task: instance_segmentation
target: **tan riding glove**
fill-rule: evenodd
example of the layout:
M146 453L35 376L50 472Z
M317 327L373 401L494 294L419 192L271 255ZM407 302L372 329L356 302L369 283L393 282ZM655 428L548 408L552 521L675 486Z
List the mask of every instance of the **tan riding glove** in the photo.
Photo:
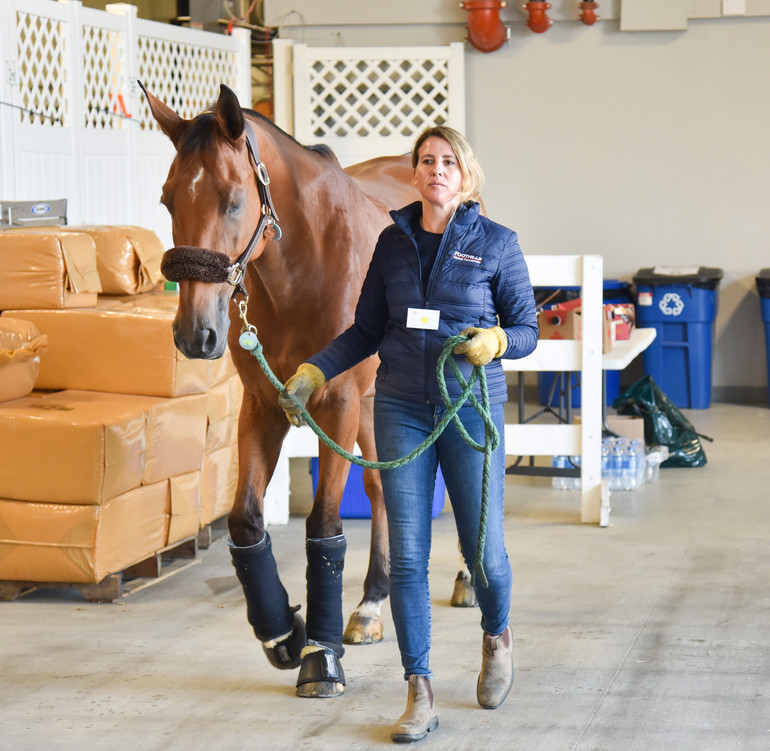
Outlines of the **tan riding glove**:
M463 354L468 362L475 366L483 366L488 364L492 359L501 357L508 347L508 343L506 335L502 328L497 326L489 328L470 327L461 332L461 335L470 336L468 340L457 345L454 350L454 354Z
M304 407L315 389L323 385L326 379L321 370L316 366L309 363L301 363L296 372L284 385L287 394L292 396L300 402ZM303 426L304 422L299 409L295 402L288 397L280 396L277 403L285 412L288 420L297 427Z

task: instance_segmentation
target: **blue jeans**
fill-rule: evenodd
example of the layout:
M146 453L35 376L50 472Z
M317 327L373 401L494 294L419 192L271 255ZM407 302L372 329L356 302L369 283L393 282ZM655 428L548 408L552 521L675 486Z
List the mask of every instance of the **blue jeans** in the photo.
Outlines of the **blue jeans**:
M438 440L413 461L401 467L381 472L390 536L390 592L391 608L405 675L416 674L433 677L428 663L431 638L431 608L428 575L431 542L432 510L436 471L439 464L450 496L462 554L469 567L474 564L480 515L484 455L467 444L451 421ZM491 635L500 634L508 626L512 581L512 572L505 547L503 523L504 511L505 455L503 442L504 426L504 404L493 404L491 408L493 420L500 433L501 443L492 455L484 568L489 584L486 589L477 583L475 589L481 612L481 627ZM432 432L447 411L445 407L403 401L389 397L376 396L374 406L376 447L379 461L390 461L408 454ZM484 423L473 407L466 403L458 414L466 430L476 442L484 444Z

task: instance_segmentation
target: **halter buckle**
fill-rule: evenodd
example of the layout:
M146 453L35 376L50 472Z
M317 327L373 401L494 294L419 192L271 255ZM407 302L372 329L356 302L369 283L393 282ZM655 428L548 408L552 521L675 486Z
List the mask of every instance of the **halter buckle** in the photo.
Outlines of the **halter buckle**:
M257 175L260 181L264 186L268 186L270 183L270 179L264 161L259 161L256 165L256 169Z
M236 288L240 286L244 277L244 268L237 263L230 267L228 275L227 282Z

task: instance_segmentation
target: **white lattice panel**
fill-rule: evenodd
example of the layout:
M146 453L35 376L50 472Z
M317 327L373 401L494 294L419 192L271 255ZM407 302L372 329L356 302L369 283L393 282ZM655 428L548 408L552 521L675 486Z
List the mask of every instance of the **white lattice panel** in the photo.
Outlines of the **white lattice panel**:
M319 48L298 44L292 45L293 69L294 135L302 142L324 142L332 147L343 165L381 155L408 152L415 138L426 126L446 124L464 131L465 123L464 92L464 53L462 43L447 46L411 48L406 47L370 48ZM276 98L283 78L276 76Z
M251 104L250 57L250 31L239 28L227 36L138 19L135 5L112 3L109 12L84 7L78 2L53 2L49 0L0 0L0 57L5 71L0 80L0 196L9 200L68 199L68 220L72 223L140 224L156 231L165 245L171 243L169 218L157 199L173 154L173 145L150 121L149 111L135 81L139 79L183 116L191 118L217 98L220 82L231 86L245 107Z
M17 10L16 17L16 28L18 71L21 107L19 111L21 123L36 123L60 127L68 124L69 113L65 85L72 73L68 68L69 27L58 19Z
M127 81L125 35L113 29L88 25L84 25L82 31L84 109L85 125L86 129L121 129L128 126L124 119L127 114L126 105L128 94L126 87Z
M221 82L236 90L237 76L237 62L235 52L150 36L140 35L138 39L139 63L139 78L146 87L184 118L192 118L217 99ZM150 113L147 103L143 100L139 116L143 129L159 130Z
M316 137L376 136L387 137L395 135L414 137L428 125L441 125L449 122L449 81L448 60L422 59L361 59L357 60L316 60L309 67L310 115L310 132Z

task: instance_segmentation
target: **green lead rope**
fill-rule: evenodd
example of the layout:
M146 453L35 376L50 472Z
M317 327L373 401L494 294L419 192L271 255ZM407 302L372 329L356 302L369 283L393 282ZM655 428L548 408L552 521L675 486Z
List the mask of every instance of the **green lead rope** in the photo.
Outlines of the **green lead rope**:
M475 584L476 576L484 588L489 587L483 565L488 511L488 502L492 452L499 446L500 438L499 433L491 418L485 369L475 365L469 380L465 379L451 354L457 344L466 341L469 337L462 335L451 337L446 340L437 363L436 373L439 387L447 412L431 434L409 454L396 460L381 462L373 462L353 455L330 439L315 422L302 404L286 392L283 385L276 377L264 357L263 348L256 335L256 329L248 324L239 339L240 346L254 356L268 379L282 396L291 398L298 406L303 418L320 440L336 453L351 462L368 469L385 470L400 467L412 461L433 444L452 419L465 442L475 450L484 452L481 509L477 542L476 557L471 574L471 582ZM485 427L485 444L478 443L468 434L457 414L468 399L484 421ZM462 389L460 397L453 404L448 392L444 370L447 360ZM473 387L477 380L480 384L481 404L473 393Z

